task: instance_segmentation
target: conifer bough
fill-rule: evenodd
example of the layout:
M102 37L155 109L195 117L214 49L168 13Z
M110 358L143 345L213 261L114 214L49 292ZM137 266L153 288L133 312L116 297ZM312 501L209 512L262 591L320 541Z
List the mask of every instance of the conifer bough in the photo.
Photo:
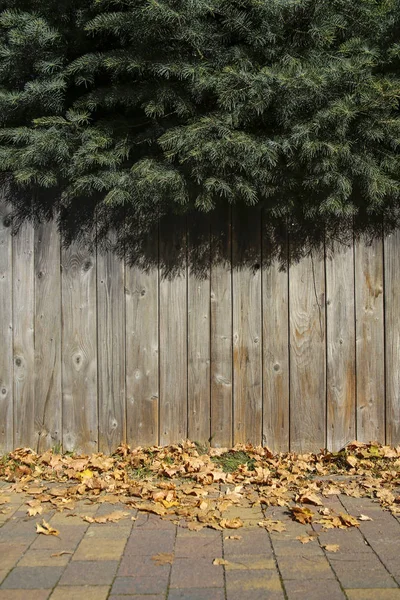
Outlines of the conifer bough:
M0 170L16 206L31 207L37 217L57 213L81 227L92 219L94 213L107 215L104 228L112 227L128 215L137 222L151 220L162 214L189 210L210 211L222 204L235 203L263 206L267 219L303 218L320 221L396 214L400 196L400 0L146 0L1 0L0 5Z

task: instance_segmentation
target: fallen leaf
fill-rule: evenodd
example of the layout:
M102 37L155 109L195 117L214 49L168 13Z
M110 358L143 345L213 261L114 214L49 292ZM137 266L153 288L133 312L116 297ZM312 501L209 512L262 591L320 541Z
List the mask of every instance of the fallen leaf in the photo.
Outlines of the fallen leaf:
M228 565L230 564L229 561L226 560L221 558L215 558L212 564L215 565Z
M52 526L43 519L41 524L37 523L36 526L36 532L40 534L57 536L59 535L59 531L51 527Z
M110 522L114 523L130 515L128 512L120 511L114 511L114 512L98 517L82 516L82 519L87 522L91 523L104 524Z
M373 519L366 515L362 514L361 513L358 517L359 520L362 521L373 521Z
M328 552L334 553L338 552L338 551L340 547L338 544L326 544L328 545L323 545L323 548Z
M3 505L9 502L10 502L10 497L6 496L0 496L0 505Z
M170 564L172 564L174 559L174 555L170 553L159 553L159 554L152 556L152 560L159 566Z
M343 524L347 527L359 527L359 523L358 520L350 515L343 513L339 513L339 517Z
M315 540L317 538L314 536L297 536L296 539L300 541L302 544L306 544Z
M50 557L59 557L65 555L71 555L74 553L71 551L62 551L60 552L51 554Z
M310 493L306 494L305 494L300 497L300 502L317 506L323 506L323 504L319 498L314 494Z
M242 538L242 536L238 535L228 535L230 536L225 536L225 539L228 540L228 539L231 540L241 540Z
M303 524L307 524L311 523L313 518L314 514L310 509L302 507L296 506L295 506L290 509L291 515L293 519L294 520Z
M240 517L237 517L233 519L222 519L219 523L222 528L231 529L237 529L243 527L244 524Z
M268 532L281 532L286 531L286 527L284 523L282 521L269 519L264 519L264 520L258 523L258 526L265 528Z
M39 505L37 506L35 506L28 508L27 514L30 516L35 516L43 513L43 506Z

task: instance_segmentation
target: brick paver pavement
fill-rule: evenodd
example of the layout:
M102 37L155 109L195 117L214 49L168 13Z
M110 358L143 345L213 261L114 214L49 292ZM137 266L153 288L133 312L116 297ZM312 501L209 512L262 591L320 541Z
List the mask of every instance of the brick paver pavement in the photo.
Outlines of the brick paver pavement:
M264 513L258 508L233 508L230 517L241 516L246 525L239 530L218 531L210 529L194 532L153 515L130 513L130 517L117 523L100 524L83 522L81 515L99 515L126 507L122 505L96 505L83 501L78 504L73 514L48 512L35 518L26 516L25 496L12 492L6 492L10 499L7 512L0 514L0 600L166 600L400 600L400 521L371 500L340 496L327 499L325 504L338 511L355 515L366 514L374 520L362 522L359 528L321 532L314 526L320 537L307 544L301 544L295 537L312 531L311 526L304 526L289 519L284 508L270 508ZM281 533L269 533L256 525L265 516L284 520L287 530ZM44 517L54 527L60 531L60 536L37 535L34 525ZM172 563L157 564L153 556L164 552ZM338 543L339 552L327 553L322 546ZM212 565L216 557L228 562L224 565ZM237 534L241 539L232 539Z

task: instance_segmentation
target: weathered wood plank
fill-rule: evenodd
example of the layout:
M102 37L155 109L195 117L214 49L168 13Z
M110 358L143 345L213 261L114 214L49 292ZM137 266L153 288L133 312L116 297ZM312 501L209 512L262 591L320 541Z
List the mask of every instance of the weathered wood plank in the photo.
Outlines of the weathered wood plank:
M210 221L208 216L196 215L188 218L188 435L189 439L203 443L207 443L210 438Z
M218 447L230 447L232 443L232 413L233 409L232 386L232 299L231 212L229 208L218 212L211 220L211 272L210 276L211 284L211 445Z
M247 209L245 212L236 207L233 212L233 279L232 283L233 291L233 356L234 408L233 419L234 443L251 441L256 444L260 444L262 440L262 328L261 305L261 211Z
M150 445L157 444L159 439L159 374L158 327L159 323L158 306L158 265L151 265L147 272L136 266L126 265L126 382L127 404L127 435L128 443L135 445ZM149 239L149 244L157 247L159 239L155 236Z
M0 454L12 450L14 446L13 441L13 334L12 311L12 292L13 288L12 277L12 244L10 210L5 204L0 194L0 342L1 346L0 357Z
M382 240L375 240L371 245L362 240L355 244L355 287L356 309L356 366L357 388L357 414L356 433L358 441L367 442L373 440L384 442L385 434L384 346L383 289L383 247Z
M88 250L77 242L62 251L62 271L63 331L62 354L63 418L63 448L67 451L73 450L90 453L98 450L98 420L96 318L96 264L95 257L89 254Z
M288 278L287 239L275 241L284 245L283 252L286 256L286 262L282 266L276 257L271 256L275 250L273 240L271 240L271 232L264 228L263 237L263 357L263 444L269 446L273 451L280 452L289 451L289 334L288 311Z
M176 217L173 223L163 222L160 227L160 265L161 269L160 290L160 426L160 444L166 444L175 442L187 437L187 276L186 253L186 219Z
M34 230L32 225L28 223L21 227L18 233L13 239L13 346L14 368L14 446L28 446L33 448L35 444L34 423L35 407L34 384Z
M326 247L326 255L327 339L327 448L332 451L338 451L355 438L356 391L355 386L355 325L354 302L354 260L353 245L346 245L339 242L329 242Z
M385 301L385 311L386 345L385 349L386 359L386 443L395 446L400 444L400 317L400 230L386 237L384 241Z
M325 331L325 304L324 259L314 251L296 263L290 264L289 273L290 351L290 446L292 451L318 451L325 446L326 410L325 372L326 364Z
M98 345L97 349L98 359L99 451L109 453L114 451L120 443L126 439L126 409L125 386L125 305L124 282L124 261L117 257L111 249L103 252L98 251L97 256L97 327Z
M60 444L62 437L62 404L61 381L61 285L60 262L60 240L55 221L39 225L35 232L35 247L34 252L35 274L35 423L35 449L39 452Z

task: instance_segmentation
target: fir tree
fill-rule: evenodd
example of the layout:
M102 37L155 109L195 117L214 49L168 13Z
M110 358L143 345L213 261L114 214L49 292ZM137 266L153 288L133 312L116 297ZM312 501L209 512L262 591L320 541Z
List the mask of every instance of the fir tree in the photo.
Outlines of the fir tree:
M0 2L0 167L16 206L25 209L33 201L35 217L58 213L61 222L76 222L78 229L91 224L95 210L104 217L100 230L119 225L122 215L149 224L161 214L190 210L211 211L222 203L261 204L269 219L300 219L320 222L396 215L400 197L400 0L184 0L40 0L4 0Z

